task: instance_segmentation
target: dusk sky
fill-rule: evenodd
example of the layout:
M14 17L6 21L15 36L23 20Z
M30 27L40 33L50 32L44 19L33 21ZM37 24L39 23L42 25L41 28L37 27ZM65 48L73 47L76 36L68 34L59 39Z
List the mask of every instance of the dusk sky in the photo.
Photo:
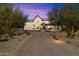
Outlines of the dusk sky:
M37 15L38 15L42 18L47 18L47 14L50 9L56 7L63 7L63 3L16 3L18 4L14 4L15 9L17 7L18 7L23 11L24 15L28 15L29 17L27 18L32 19Z

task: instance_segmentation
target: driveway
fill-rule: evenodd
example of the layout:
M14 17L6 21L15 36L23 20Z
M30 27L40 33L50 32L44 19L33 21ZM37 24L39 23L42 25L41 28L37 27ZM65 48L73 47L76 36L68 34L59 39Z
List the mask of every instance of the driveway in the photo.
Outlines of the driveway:
M55 42L53 38L51 38L47 32L33 32L32 34L31 32L30 38L29 36L28 40L26 40L23 44L20 49L19 49L14 53L15 57L16 55L19 56L62 56L65 55L63 56L70 55L79 55L79 48L76 47L72 45L68 44L67 44L64 42L63 41L60 43Z

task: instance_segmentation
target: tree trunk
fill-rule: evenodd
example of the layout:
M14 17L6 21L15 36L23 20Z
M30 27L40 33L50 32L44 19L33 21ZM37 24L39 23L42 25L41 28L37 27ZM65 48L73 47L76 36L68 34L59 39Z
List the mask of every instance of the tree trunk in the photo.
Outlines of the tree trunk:
M74 26L71 27L71 32L70 37L73 38L74 38Z
M71 35L75 34L74 33L74 26L72 26L71 31Z
M79 29L76 33L77 38L78 37L79 31Z

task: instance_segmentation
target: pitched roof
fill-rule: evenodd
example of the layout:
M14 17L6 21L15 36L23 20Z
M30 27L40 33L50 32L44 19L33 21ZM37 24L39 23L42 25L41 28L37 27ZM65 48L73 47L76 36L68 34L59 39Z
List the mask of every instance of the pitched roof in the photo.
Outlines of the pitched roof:
M33 20L28 20L29 22L33 22L37 16L38 17L43 21L46 21L48 19L46 18L42 18L38 15L36 15Z
M43 22L43 19L38 15L36 15L34 19L33 18L33 22L38 16Z

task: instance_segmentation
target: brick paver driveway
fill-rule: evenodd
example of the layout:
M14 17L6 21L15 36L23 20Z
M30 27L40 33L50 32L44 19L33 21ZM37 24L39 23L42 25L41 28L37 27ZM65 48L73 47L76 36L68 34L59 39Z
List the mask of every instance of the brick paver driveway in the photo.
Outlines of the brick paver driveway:
M73 46L69 45L66 44L61 42L62 43L54 43L52 39L48 34L47 32L33 32L30 36L28 40L24 42L20 49L18 49L18 51L14 53L14 55L25 56L50 56L59 55L57 56L62 55L79 55L78 50L79 52L79 48L74 48Z

